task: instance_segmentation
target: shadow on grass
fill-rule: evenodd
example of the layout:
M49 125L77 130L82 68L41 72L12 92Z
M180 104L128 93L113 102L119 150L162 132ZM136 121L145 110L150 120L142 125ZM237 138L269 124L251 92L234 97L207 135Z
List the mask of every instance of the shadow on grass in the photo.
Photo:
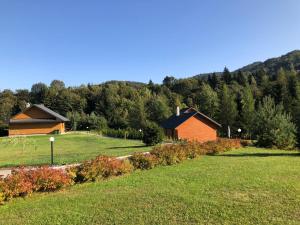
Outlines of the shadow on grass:
M144 148L147 146L142 146L138 145L140 146L125 146L111 147L106 149L119 149L134 148Z
M224 154L214 155L214 156L231 157L275 157L273 156L278 157L276 156L283 157L287 156L290 157L300 157L300 153L244 153L240 154Z

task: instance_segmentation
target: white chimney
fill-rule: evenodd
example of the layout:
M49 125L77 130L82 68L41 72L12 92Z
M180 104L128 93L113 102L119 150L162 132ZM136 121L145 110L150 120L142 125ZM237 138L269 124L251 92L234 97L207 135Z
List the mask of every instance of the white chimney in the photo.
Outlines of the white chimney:
M26 103L26 108L28 108L32 105L30 103Z
M176 111L176 116L180 116L180 110L179 106L177 106Z

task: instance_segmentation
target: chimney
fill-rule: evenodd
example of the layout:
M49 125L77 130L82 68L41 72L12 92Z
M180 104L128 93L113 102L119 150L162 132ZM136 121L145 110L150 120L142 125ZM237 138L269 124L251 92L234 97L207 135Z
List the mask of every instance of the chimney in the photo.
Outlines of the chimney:
M28 108L32 105L30 103L26 103L26 108Z
M177 106L176 111L176 116L180 116L180 110L179 106Z

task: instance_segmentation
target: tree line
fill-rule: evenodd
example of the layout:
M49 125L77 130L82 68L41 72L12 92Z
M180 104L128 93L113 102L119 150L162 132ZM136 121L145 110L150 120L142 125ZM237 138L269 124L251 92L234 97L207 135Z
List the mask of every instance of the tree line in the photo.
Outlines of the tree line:
M230 72L226 67L222 73L216 73L205 76L197 76L185 79L177 79L172 76L166 76L161 84L156 84L151 81L147 84L132 82L111 81L97 85L88 84L77 87L66 87L63 81L53 80L49 86L43 83L33 84L30 90L22 89L13 91L9 90L0 91L0 123L4 125L11 116L25 109L27 103L36 104L42 104L71 119L70 128L74 130L95 129L99 130L108 128L117 129L142 129L149 123L159 124L175 112L177 106L195 108L222 124L220 136L226 136L228 127L230 125L232 136L240 135L248 139L257 139L262 146L293 147L300 138L300 74L292 66L287 69L279 68L276 74L269 74L263 69L253 72L245 72L241 71ZM237 131L238 127L242 129L241 135Z

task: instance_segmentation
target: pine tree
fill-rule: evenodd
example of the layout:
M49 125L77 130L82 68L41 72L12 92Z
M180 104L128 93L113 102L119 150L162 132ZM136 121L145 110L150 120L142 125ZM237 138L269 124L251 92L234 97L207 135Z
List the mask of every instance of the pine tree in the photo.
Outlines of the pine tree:
M215 74L217 73L213 73L209 81L210 86L215 90L219 87L220 83L219 77Z
M276 83L275 87L276 97L275 101L278 103L282 102L285 107L287 107L288 102L289 98L288 94L288 82L287 80L285 71L281 68L280 68L277 74Z
M276 105L274 99L268 96L264 97L258 108L256 119L257 137L257 144L262 147L274 147L282 149L292 149L296 142L296 127L292 120L291 116L285 112L282 104Z
M223 81L227 84L229 84L231 82L232 78L232 76L230 72L227 67L225 67L222 75Z
M243 86L246 86L248 83L247 77L244 72L240 71L238 71L236 79L239 84Z

